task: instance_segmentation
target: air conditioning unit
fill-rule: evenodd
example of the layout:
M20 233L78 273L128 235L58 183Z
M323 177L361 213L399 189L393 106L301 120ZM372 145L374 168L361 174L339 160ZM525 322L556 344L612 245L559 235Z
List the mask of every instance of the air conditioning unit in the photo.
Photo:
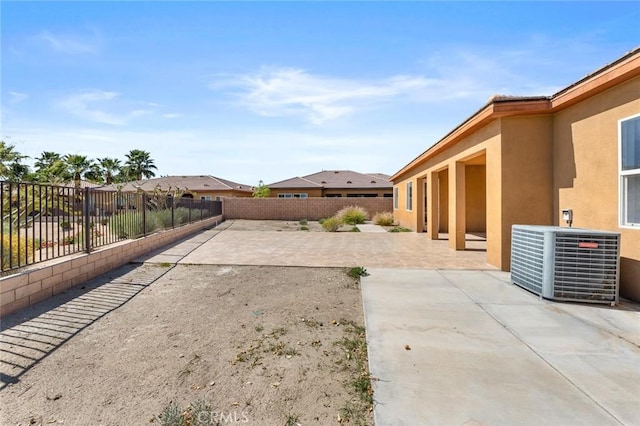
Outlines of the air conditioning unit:
M620 234L616 233L576 228L524 225L512 225L511 264L511 282L538 295L543 298L551 300L617 304L619 295L619 258Z

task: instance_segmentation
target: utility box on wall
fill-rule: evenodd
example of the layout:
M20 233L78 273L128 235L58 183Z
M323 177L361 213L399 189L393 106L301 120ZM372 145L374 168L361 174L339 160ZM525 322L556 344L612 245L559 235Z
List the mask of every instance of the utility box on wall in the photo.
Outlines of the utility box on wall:
M512 225L511 266L511 282L532 292L546 299L564 301L616 304L619 296L620 234L618 233L576 228L524 225Z

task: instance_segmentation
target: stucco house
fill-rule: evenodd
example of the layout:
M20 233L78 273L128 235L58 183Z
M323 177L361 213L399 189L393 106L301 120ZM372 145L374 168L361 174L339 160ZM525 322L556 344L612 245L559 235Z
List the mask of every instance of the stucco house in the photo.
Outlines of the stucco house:
M486 234L487 262L505 271L510 270L511 226L515 224L567 226L561 216L562 209L573 209L573 227L612 231L621 233L620 296L640 301L640 47L552 95L530 97L494 96L474 114L392 176L394 188L394 217L402 225L418 232L426 232L430 239L439 239L439 233L448 233L450 248L464 251L468 232Z
M268 185L271 197L286 198L332 197L392 197L392 184L389 176L381 173L361 173L349 170L327 170L300 177L296 177L273 183Z

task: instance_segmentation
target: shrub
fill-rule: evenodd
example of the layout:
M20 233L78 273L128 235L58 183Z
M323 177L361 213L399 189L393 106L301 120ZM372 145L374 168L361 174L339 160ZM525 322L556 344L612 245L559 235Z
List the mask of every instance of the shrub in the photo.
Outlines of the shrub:
M347 273L350 277L354 278L358 278L363 276L367 276L369 275L365 267L351 267Z
M59 225L61 229L65 230L69 230L71 229L71 225L68 221L64 221L59 224Z
M389 232L411 232L411 230L407 228L400 226L395 226L395 227L389 230Z
M330 217L332 218L325 219L322 224L322 226L325 231L332 232L337 232L340 227L342 224L341 220L335 217Z
M34 257L33 249L34 243L30 238L25 242L23 238L18 244L19 235L15 234L9 234L8 232L3 234L2 239L3 239L2 254L2 267L3 269L20 264L29 264L34 262ZM20 246L18 250L18 245Z
M391 212L381 212L383 213L378 213L374 215L372 219L374 224L382 226L391 226L394 224L394 220L393 215Z
M124 213L115 215L110 218L110 231L120 238L137 238L143 235L142 215L135 213Z
M335 217L343 223L351 225L361 224L365 222L369 214L362 207L354 206L347 206L336 213Z

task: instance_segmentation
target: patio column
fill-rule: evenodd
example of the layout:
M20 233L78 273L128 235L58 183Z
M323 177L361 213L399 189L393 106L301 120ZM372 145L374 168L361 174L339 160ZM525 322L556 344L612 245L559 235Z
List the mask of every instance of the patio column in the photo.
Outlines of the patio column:
M466 207L465 200L466 196L465 189L465 163L461 162L455 162L450 164L449 169L449 247L456 250L465 250L466 230Z
M427 222L427 234L430 240L437 240L439 236L439 172L430 172L427 178Z

